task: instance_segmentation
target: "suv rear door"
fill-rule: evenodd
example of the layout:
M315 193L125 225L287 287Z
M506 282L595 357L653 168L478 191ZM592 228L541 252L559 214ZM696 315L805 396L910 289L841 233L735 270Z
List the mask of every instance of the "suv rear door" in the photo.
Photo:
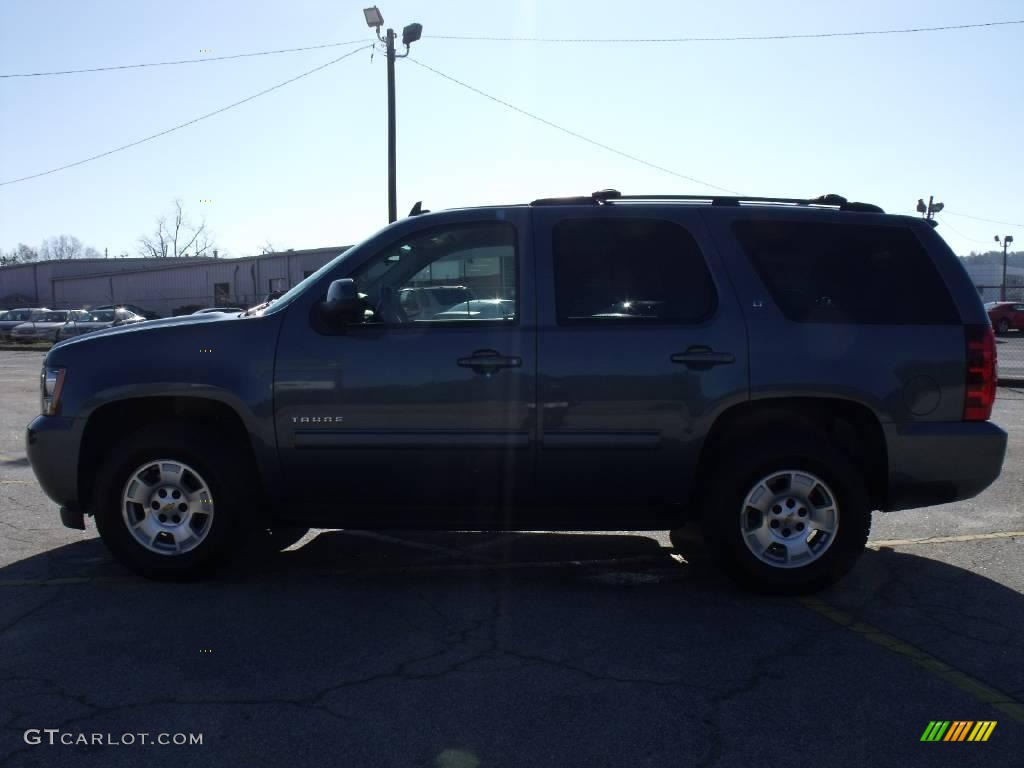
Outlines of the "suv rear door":
M716 416L725 408L748 397L747 333L738 303L724 275L699 213L679 206L608 206L555 206L534 208L534 235L538 266L538 404L541 441L538 462L538 494L553 504L576 506L575 517L581 527L599 526L614 506L656 509L665 501L687 500L702 442Z

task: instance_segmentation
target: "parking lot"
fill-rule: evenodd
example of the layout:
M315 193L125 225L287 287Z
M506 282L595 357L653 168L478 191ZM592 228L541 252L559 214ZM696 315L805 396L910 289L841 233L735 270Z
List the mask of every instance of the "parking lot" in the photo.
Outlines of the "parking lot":
M994 419L1010 432L1010 446L1001 480L979 497L967 502L876 517L870 549L843 584L811 598L764 598L740 593L708 565L698 544L674 554L663 532L616 531L605 534L516 534L319 531L267 562L235 565L214 582L158 585L137 579L112 561L89 523L85 532L66 530L34 480L24 452L24 428L37 411L41 351L0 352L0 765L157 765L588 766L1010 765L1024 752L1024 387L1001 386ZM202 733L202 745L32 745L24 740L25 729L56 729L74 734ZM921 743L925 727L933 720L998 722L986 743Z

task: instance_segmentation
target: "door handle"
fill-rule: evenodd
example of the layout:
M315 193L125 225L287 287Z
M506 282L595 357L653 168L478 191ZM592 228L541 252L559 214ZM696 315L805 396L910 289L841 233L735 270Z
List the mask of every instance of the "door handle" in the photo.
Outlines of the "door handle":
M471 356L457 359L457 366L471 368L475 373L488 375L502 368L520 367L522 363L521 357L511 356L504 356L491 349L475 350Z
M683 353L676 353L671 356L671 362L683 364L696 369L706 369L716 365L723 365L735 363L735 357L732 353L718 352L707 346L691 346Z

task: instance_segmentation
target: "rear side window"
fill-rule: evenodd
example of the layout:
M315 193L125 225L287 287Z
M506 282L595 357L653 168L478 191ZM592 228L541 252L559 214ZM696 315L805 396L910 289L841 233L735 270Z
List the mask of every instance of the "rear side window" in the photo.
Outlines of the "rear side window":
M738 221L735 230L740 243L778 307L789 320L807 323L903 324L959 324L958 314L947 289L924 247L908 228L838 223L778 221Z
M662 219L616 218L566 219L553 228L553 263L555 280L557 317L559 323L693 323L707 318L716 308L716 292L704 258L693 236L681 226Z

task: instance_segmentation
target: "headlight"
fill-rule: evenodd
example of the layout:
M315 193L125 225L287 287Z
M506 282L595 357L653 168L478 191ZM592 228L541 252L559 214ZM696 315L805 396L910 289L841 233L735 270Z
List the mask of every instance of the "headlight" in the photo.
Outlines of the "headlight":
M55 415L58 411L66 372L65 368L44 366L41 373L41 411L43 415Z

